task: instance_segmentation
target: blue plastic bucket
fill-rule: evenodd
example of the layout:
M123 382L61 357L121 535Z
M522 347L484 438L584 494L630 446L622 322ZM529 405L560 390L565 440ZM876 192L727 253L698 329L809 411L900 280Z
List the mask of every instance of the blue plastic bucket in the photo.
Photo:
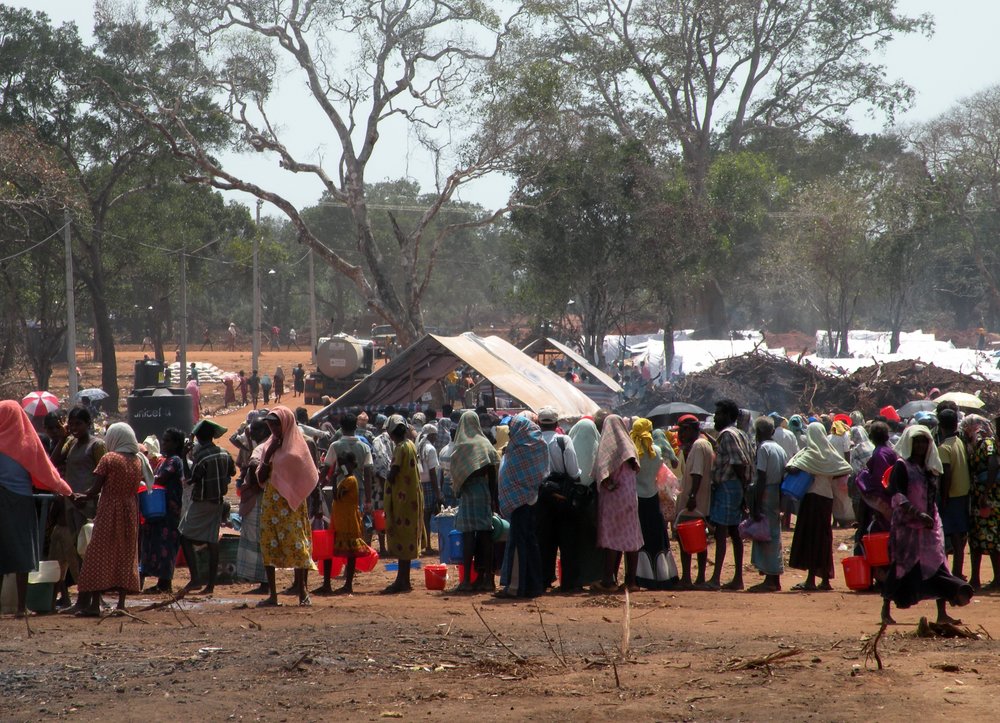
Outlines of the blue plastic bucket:
M454 529L449 532L448 538L449 550L449 556L452 560L459 561L463 560L463 540L462 538L463 532Z
M147 520L155 520L160 519L166 516L166 490L155 486L152 490L139 494L139 505L142 516Z

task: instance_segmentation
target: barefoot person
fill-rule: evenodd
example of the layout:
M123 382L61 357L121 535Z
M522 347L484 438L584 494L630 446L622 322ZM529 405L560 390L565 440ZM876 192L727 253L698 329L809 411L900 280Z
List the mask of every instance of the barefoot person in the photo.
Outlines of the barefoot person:
M217 574L219 551L219 535L224 498L231 480L236 474L235 462L228 452L217 446L214 441L225 434L227 429L207 419L200 421L192 430L197 444L192 457L190 488L190 499L185 505L179 527L182 548L190 570L191 579L184 590L189 592L203 586L199 573L194 548L195 543L206 544L208 548L208 579L201 590L201 594L213 594Z
M175 564L180 544L180 534L178 528L183 508L183 481L187 476L187 465L183 457L184 433L177 428L169 428L163 432L163 460L156 469L154 484L165 489L166 503L166 512L164 516L155 520L146 519L140 530L140 559L143 577L156 577L158 583L145 591L171 593Z
M973 595L972 586L949 572L945 555L943 529L937 506L937 485L944 468L937 448L927 427L916 425L907 428L896 446L900 459L894 464L889 480L889 491L892 496L891 549L893 558L883 592L882 621L888 623L894 622L890 616L890 602L904 609L926 599L936 599L939 623L959 623L946 613L946 603L961 606L969 603Z
M368 547L362 538L362 522L359 504L359 487L356 473L358 465L355 455L350 452L346 452L336 460L344 475L334 488L331 521L334 532L333 552L335 556L342 557L347 560L344 573L345 582L341 587L333 591L334 595L352 594L357 558L368 553Z
M240 496L239 511L242 521L237 555L236 572L240 579L258 583L258 587L251 589L247 594L270 594L261 552L259 531L260 527L260 498L261 488L257 481L256 472L252 472L249 460L242 480L238 481ZM270 430L264 419L254 419L250 424L247 431L248 442L252 445L251 460L256 460L256 467L262 459L260 446L270 435Z
M264 487L260 498L260 544L270 592L269 597L259 603L259 607L278 606L275 575L277 567L294 569L294 587L300 607L312 605L307 588L309 570L316 569L311 557L311 528L309 520L307 499L317 486L318 474L314 459L291 410L283 406L276 406L265 418L272 435L260 445L261 453L260 462L255 471L258 483Z
M715 526L715 568L711 579L708 584L712 589L740 590L744 588L742 576L744 549L738 529L742 516L744 504L744 493L754 466L754 460L747 435L735 425L740 414L739 406L733 400L722 400L716 403L714 426L719 433L712 475L712 485L709 518ZM731 540L734 558L734 577L729 583L721 585L721 577L726 555L726 538Z
M685 414L678 419L678 433L684 458L683 472L680 490L677 501L679 511L676 522L678 524L688 521L700 520L707 521L710 508L711 492L710 482L714 461L714 452L711 442L701 430L701 423L695 415ZM680 551L682 575L679 585L680 589L689 589L695 586L701 587L706 584L707 548L697 554L697 576L693 583L691 579L691 555L681 546Z
M489 592L494 589L492 523L494 510L498 508L497 471L500 459L496 450L483 434L478 416L474 411L469 410L462 415L455 436L450 465L452 490L459 498L458 512L455 519L455 528L462 533L464 580L452 591L458 593L478 591ZM472 583L472 571L474 562L478 577L476 583Z
M760 573L765 576L762 582L748 589L752 592L772 592L781 590L780 579L783 569L780 511L780 488L787 459L784 449L772 438L775 430L774 421L769 417L759 417L755 423L755 432L758 445L756 459L756 481L753 489L752 508L754 520L767 520L770 539L752 541L751 562Z
M142 485L152 486L153 474L146 457L139 453L139 446L131 426L124 423L115 423L109 427L105 435L107 451L95 469L96 483L87 493L75 495L79 500L98 499L93 535L87 549L78 585L80 595L78 616L100 616L101 592L118 591L118 610L125 610L126 593L137 593L141 591L138 566L139 560L139 537L137 492Z
M398 568L396 580L383 590L381 594L393 594L410 592L412 588L410 581L410 562L419 556L422 535L423 513L423 502L415 446L408 438L408 425L401 415L391 415L386 423L390 438L395 445L394 454L385 487L384 505L386 520L386 545L388 556L398 558Z
M792 587L797 591L832 590L830 580L834 575L833 558L832 523L834 486L840 478L849 475L853 469L843 455L829 442L824 424L815 421L807 427L807 446L789 461L787 469L804 471L814 476L813 480L801 502L792 542L789 559L789 567L807 571L807 580ZM817 576L822 580L817 588L815 580Z
M624 591L635 592L639 590L636 580L638 553L644 543L639 518L636 476L639 466L637 451L622 418L612 414L603 420L593 475L598 482L598 504L597 545L604 550L604 565L602 579L590 586L593 593L611 593ZM623 555L625 559L624 584L618 585L618 572Z
M40 556L37 513L32 495L32 487L66 496L72 494L71 488L61 478L46 454L44 447L35 432L27 415L14 400L0 401L0 495L0 589L2 589L4 576L10 573L14 574L17 597L16 617L25 617L28 573L37 569Z

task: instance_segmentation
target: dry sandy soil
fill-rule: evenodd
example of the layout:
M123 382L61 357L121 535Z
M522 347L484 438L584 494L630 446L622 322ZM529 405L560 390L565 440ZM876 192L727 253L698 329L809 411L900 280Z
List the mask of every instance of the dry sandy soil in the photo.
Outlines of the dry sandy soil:
M879 597L845 590L839 562L834 592L769 594L689 592L644 592L631 596L628 650L623 654L624 600L617 596L545 596L537 601L503 602L484 596L457 596L424 590L422 571L414 571L415 592L398 598L375 595L392 577L382 564L356 581L356 594L348 598L314 598L313 608L299 608L286 596L286 607L258 611L246 585L220 586L214 598L187 598L177 607L142 612L156 597L142 596L128 600L133 617L96 620L47 615L23 621L0 617L0 719L32 720L62 717L89 719L301 720L456 719L469 714L480 720L809 720L986 718L994 713L993 692L1000 681L1000 643L983 640L922 639L912 635L919 617L935 612L931 602L900 613L879 647L886 668L878 672L862 651L865 639L878 630ZM984 594L959 613L971 628L1000 634L1000 600ZM192 354L191 358L231 369L248 366L249 353ZM769 667L735 670L737 662L784 651L798 651ZM264 368L306 361L306 354L268 353ZM804 577L792 570L782 579L786 589ZM835 531L836 543L847 541L850 531ZM184 584L186 570L178 570L175 586Z
M861 651L865 639L878 630L879 597L846 591L840 578L833 593L773 593L643 592L631 596L629 650L622 656L624 601L620 596L547 595L536 601L503 602L484 596L458 596L424 590L422 571L414 571L415 592L396 598L376 595L392 576L381 563L373 573L358 576L354 597L314 599L312 608L298 608L293 597L284 597L285 608L258 610L245 585L220 586L215 597L185 599L179 609L140 610L158 598L143 595L128 601L135 618L77 619L54 615L32 617L29 622L0 618L0 697L5 721L66 717L109 720L167 718L277 720L455 719L472 713L480 720L739 720L802 719L833 720L975 717L992 715L994 686L1000 683L1000 644L989 640L922 639L912 635L920 615L933 615L932 602L900 613L879 647L886 668L879 672ZM982 596L960 612L970 628L1000 632L1000 606L996 597ZM791 649L799 652L769 668L729 669L740 661ZM796 570L783 576L786 588L803 578ZM183 584L186 571L180 570L174 584ZM838 542L850 533L837 530Z

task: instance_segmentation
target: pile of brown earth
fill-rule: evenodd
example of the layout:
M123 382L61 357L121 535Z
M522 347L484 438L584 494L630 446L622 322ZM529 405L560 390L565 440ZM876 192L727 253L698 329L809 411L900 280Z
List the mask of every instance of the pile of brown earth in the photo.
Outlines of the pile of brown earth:
M1000 384L988 380L979 375L967 375L915 360L906 360L864 367L849 376L835 376L806 363L798 363L786 358L756 351L724 360L703 371L688 375L670 386L650 392L623 405L617 411L628 415L646 414L658 404L674 401L692 403L712 412L716 400L731 398L743 408L761 412L849 412L858 408L869 418L885 405L901 406L908 401L925 398L930 390L936 388L942 393L960 391L977 394L984 400L986 412L1000 411Z

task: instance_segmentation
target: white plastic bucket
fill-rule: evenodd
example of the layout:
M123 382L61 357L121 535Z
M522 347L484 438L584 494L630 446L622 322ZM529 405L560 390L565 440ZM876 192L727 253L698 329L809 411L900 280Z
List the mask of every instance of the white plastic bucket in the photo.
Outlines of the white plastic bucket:
M60 567L58 561L50 560L45 560L39 562L39 570L29 573L28 580L28 584L49 583L55 583L59 581L60 575Z

